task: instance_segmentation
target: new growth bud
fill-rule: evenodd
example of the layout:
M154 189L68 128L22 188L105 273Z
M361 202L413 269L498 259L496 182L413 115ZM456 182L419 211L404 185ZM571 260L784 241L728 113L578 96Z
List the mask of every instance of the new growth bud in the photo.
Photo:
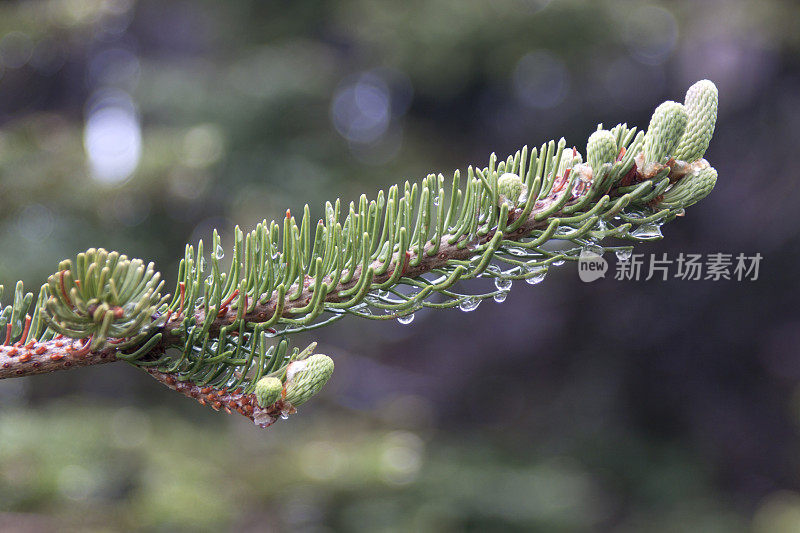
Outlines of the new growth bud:
M91 338L91 350L103 349L109 338L124 339L129 341L114 343L117 348L125 347L130 341L145 333L154 322L159 320L158 311L168 297L161 298L160 290L163 286L160 273L155 271L151 262L147 266L139 259L130 260L117 252L93 248L77 255L75 266L70 260L61 261L59 271L49 277L48 282L49 297L41 308L42 317L52 329L66 336L79 339Z
M690 87L686 94L684 105L688 114L688 122L685 131L675 152L674 157L691 163L703 157L711 140L715 127L718 105L718 92L714 83L708 80L701 80Z
M595 173L599 173L599 170L603 164L610 163L614 163L619 152L614 135L609 130L596 130L589 138L587 144L587 157L589 165L591 166Z
M567 169L573 168L574 166L583 162L581 154L576 150L572 148L567 148L563 150L561 159L557 170L556 175L563 176Z
M714 189L718 175L717 170L711 167L705 159L701 159L692 164L692 168L691 172L683 177L663 195L662 199L657 206L658 209L671 208L681 208L690 206L707 196Z
M282 382L278 379L274 377L262 377L256 384L255 393L259 406L266 407L276 402L280 397L283 386Z
M499 201L502 206L503 202L511 207L516 207L519 203L520 198L522 194L524 185L522 179L517 175L513 173L505 173L498 178L498 183Z
M657 107L653 114L647 131L644 138L644 159L645 163L653 162L662 163L665 158L673 154L686 128L688 117L687 111L682 104L672 101L666 101Z
M320 390L332 375L334 364L331 358L323 354L315 354L303 360L294 361L288 365L286 373L285 391L284 400L295 407L304 403Z

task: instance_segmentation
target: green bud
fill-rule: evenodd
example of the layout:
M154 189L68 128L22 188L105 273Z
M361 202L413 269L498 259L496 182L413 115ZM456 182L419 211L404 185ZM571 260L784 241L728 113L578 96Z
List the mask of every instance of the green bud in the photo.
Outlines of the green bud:
M146 266L139 258L130 260L117 252L92 248L78 255L74 264L71 260L61 261L59 271L49 277L48 282L49 297L41 308L42 319L55 331L72 338L92 338L91 349L96 350L106 346L108 339L128 339L128 342L114 343L117 348L125 347L133 339L147 331L159 317L157 311L167 300L159 292L163 286L160 273L155 271L152 262Z
M609 130L596 130L589 138L587 144L587 158L589 164L596 174L604 163L614 163L620 151L617 146L615 137Z
M714 188L718 175L717 171L712 167L704 159L700 159L692 165L692 171L683 177L674 185L664 193L662 200L658 204L658 209L670 208L674 209L687 207L692 205L707 196Z
M647 131L644 138L644 153L645 163L654 162L661 163L665 157L672 155L685 130L688 120L688 113L682 104L671 101L667 101L658 106L653 114Z
M282 382L278 379L274 377L262 377L256 384L255 393L259 406L264 407L268 407L277 401L280 397L283 386Z
M522 179L517 175L513 173L503 173L498 179L498 183L499 201L501 205L505 203L513 207L517 206L521 197L524 185Z
M576 150L569 148L563 150L561 159L557 171L557 176L563 176L567 169L573 168L574 166L583 162L581 154Z
M676 159L692 162L703 157L708 147L715 128L718 106L718 92L714 83L708 80L701 80L690 87L686 94L684 105L688 114L688 123L674 155Z
M288 365L286 373L285 394L284 399L293 406L299 406L308 400L322 388L331 376L334 368L334 364L331 358L323 354L315 354L303 360L294 361Z

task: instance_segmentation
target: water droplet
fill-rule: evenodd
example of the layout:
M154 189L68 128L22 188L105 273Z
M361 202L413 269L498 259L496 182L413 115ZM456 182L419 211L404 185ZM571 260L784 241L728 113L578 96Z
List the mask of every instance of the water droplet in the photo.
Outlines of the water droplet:
M224 256L224 250L221 244L218 244L216 248L215 255L216 259L222 259Z
M459 309L464 312L469 312L474 310L478 307L480 303L480 299L470 297L462 301L459 306Z
M199 259L198 266L200 270L205 270L206 266L206 261L204 257L202 257Z
M601 246L591 244L584 246L581 250L581 255L595 254L601 256L605 253L605 249Z
M601 219L599 219L595 227L595 231L606 231L608 227L605 221Z
M531 277L528 277L525 279L526 283L533 285L541 282L545 279L548 269L547 267L536 267L529 270L530 273L532 273Z
M618 260L624 262L624 261L628 261L631 257L632 253L632 249L626 249L622 250L617 250L615 253Z
M505 291L509 291L512 286L513 280L509 279L499 278L495 278L495 285L498 290Z
M655 224L644 224L639 226L635 231L631 232L631 236L643 240L650 240L659 239L663 237L661 230L659 225Z
M285 420L289 418L289 415L285 412L281 412L280 417L283 420Z
M508 293L507 291L497 292L493 297L494 301L498 303L501 303L505 301L507 297Z
M510 254L514 255L515 256L523 256L527 255L527 253L524 249L520 248L509 248L508 250Z
M398 317L397 320L400 324L404 324L405 325L411 323L414 319L415 316L414 313L411 313L406 315Z
M565 261L564 259L561 259L554 261L552 264L557 267L560 266L564 265Z
M435 196L432 201L434 206L439 206L440 201L440 197L439 196Z

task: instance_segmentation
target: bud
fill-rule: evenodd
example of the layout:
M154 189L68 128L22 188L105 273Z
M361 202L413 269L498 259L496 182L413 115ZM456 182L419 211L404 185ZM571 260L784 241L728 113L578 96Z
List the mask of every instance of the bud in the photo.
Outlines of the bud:
M590 135L587 144L587 157L589 165L591 166L595 173L598 173L603 164L610 163L614 163L619 152L616 142L615 136L608 130L597 130Z
M124 347L134 338L147 331L159 318L157 311L168 300L159 293L163 285L160 273L154 270L153 263L146 264L138 259L130 259L114 251L92 248L78 255L75 264L70 260L61 261L59 271L49 277L48 282L49 297L40 310L42 318L55 331L71 338L92 338L91 349L96 350L105 347L109 338L125 339L129 342L114 344L118 348Z
M583 162L581 154L573 148L574 149L563 149L562 156L557 169L556 175L563 176L567 169L573 168L574 166Z
M263 377L256 383L255 394L260 407L268 407L277 401L280 397L283 386L282 382L278 379L274 377Z
M332 375L334 364L331 358L323 354L315 354L303 360L294 361L288 365L286 373L285 392L284 400L295 407L304 403L320 390Z
M517 175L513 173L503 173L498 179L498 188L499 198L498 198L500 205L507 204L511 207L515 207L518 205L524 186L522 179Z
M685 130L688 120L688 114L683 105L672 101L667 101L658 106L654 112L644 139L644 157L646 163L651 162L661 163L663 159L673 153Z
M701 80L690 87L686 94L684 105L688 114L688 123L674 155L676 159L692 162L702 157L707 149L715 128L718 106L718 92L714 83L708 80Z
M705 159L701 159L692 164L692 171L683 177L664 194L662 199L657 206L660 209L669 208L674 209L687 207L692 205L707 196L714 188L718 175L717 171L711 167Z

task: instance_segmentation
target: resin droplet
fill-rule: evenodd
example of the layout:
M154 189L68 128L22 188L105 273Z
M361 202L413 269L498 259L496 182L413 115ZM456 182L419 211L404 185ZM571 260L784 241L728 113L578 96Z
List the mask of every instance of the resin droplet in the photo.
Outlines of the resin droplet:
M480 305L480 300L476 298L467 298L460 303L459 308L462 312L469 312L475 310Z

